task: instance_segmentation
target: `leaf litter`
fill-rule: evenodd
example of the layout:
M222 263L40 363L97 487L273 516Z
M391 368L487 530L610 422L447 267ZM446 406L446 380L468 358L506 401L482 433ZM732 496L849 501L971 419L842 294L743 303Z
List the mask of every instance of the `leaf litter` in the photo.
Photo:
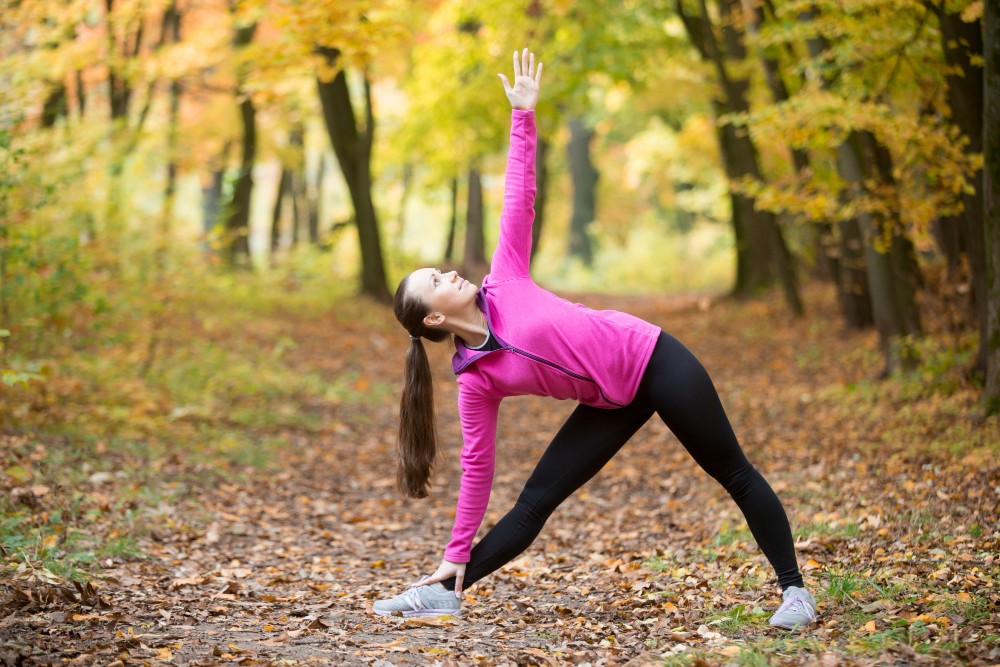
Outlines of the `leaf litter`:
M442 451L431 499L407 502L393 491L396 394L371 390L375 383L398 384L405 342L393 323L341 319L333 314L285 319L269 331L296 341L284 357L291 370L312 368L336 378L354 376L358 397L303 398L297 410L319 414L319 428L275 425L267 435L284 443L274 465L187 486L181 500L149 516L151 525L137 545L145 558L110 558L77 584L12 553L1 588L0 663L13 665L84 664L610 665L744 663L756 655L784 664L993 664L1000 661L998 621L997 423L976 418L971 390L937 406L935 395L908 397L877 388L869 368L877 341L871 333L842 333L819 312L798 323L767 302L708 304L703 298L588 297L589 305L629 310L673 332L699 356L712 374L744 448L781 496L792 521L805 579L820 601L820 623L798 634L775 631L765 621L781 600L770 571L727 495L695 465L663 425L653 420L601 473L555 513L534 545L519 558L467 591L462 615L415 619L371 615L372 600L397 593L436 567L449 534L458 479L460 438L446 346L431 349ZM495 523L514 500L543 448L573 405L521 396L502 406L495 488L483 529ZM5 489L39 512L61 493L17 472L3 477ZM163 479L183 479L191 464L170 455L154 462ZM89 501L110 507L119 482L110 474L96 482ZM961 443L936 444L958 432L967 434Z

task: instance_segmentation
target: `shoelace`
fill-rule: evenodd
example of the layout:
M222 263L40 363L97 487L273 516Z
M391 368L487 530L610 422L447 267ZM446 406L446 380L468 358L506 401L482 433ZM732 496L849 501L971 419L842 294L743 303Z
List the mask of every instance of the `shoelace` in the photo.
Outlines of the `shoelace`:
M411 588L402 595L404 601L409 604L412 610L416 610L425 609L426 607L421 598L418 588Z
M788 611L796 611L806 616L811 621L816 619L815 613L811 607L804 598L796 596L792 596L782 604L777 613L779 614Z

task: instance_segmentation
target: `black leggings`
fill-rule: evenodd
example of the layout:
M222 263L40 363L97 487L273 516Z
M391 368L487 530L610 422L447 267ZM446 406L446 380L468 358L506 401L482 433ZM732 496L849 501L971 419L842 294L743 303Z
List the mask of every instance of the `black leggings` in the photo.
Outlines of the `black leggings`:
M690 351L668 333L661 333L632 404L611 410L579 405L551 442L528 479L514 507L473 547L464 580L466 587L495 571L523 552L539 534L547 518L564 500L593 477L656 412L699 465L727 490L741 510L758 545L774 569L781 587L804 585L795 557L793 540L786 514L773 489L744 456L709 375ZM454 590L454 578L441 582L450 590Z

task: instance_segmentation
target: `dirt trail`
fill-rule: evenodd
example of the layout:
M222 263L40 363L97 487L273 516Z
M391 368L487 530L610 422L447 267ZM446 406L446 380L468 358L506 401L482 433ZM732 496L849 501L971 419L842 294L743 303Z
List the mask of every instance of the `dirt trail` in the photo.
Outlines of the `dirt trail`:
M303 404L300 410L322 410L321 433L283 432L286 448L273 470L212 487L190 487L187 506L192 516L174 516L141 545L151 557L104 568L89 606L54 606L9 616L0 625L7 664L321 664L368 665L645 664L696 649L734 658L743 644L779 638L762 615L780 601L770 572L725 493L693 463L661 422L650 422L603 472L555 514L536 543L521 558L469 591L462 616L418 621L376 617L368 611L373 598L398 591L435 567L447 542L459 474L455 390L444 345L433 351L443 453L431 499L404 502L392 489L396 395L379 388L397 383L406 336L394 328L320 317L295 324L297 347L289 363L353 377L367 400ZM712 374L748 455L778 490L795 526L829 523L829 533L800 538L800 560L813 587L822 585L821 573L883 567L891 556L900 572L922 582L947 561L954 576L991 541L998 480L995 462L959 465L944 453L912 453L904 441L873 450L867 414L845 423L815 409L825 388L872 374L850 360L875 343L870 335L839 336L834 323L783 323L778 308L698 304L698 300L588 298L588 305L629 310L673 332L694 350ZM572 405L527 397L505 401L501 413L497 479L485 525L491 525L511 505L530 469ZM934 521L961 509L965 525L977 517L988 527L983 536L966 544L925 543L920 549L942 548L942 558L913 556L911 505L943 489L949 501L922 507ZM857 604L822 597L825 623L808 634L816 646L791 649L786 660L857 660L842 639L856 624ZM734 627L710 620L741 605L757 619ZM900 665L929 659L904 646L882 656ZM958 594L963 584L941 581L941 590ZM931 609L927 600L907 608L915 613ZM856 532L836 530L850 522ZM970 662L987 659L977 651Z

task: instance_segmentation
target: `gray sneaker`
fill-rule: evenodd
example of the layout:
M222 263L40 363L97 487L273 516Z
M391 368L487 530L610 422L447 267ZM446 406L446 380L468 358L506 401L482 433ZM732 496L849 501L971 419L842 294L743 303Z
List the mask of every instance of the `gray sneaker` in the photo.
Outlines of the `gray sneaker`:
M399 611L403 617L429 616L436 616L445 614L456 615L460 614L461 601L454 592L446 589L439 582L429 585L413 587L402 594L390 599L379 600L374 603L372 609L378 615L391 615Z
M806 626L816 620L816 602L813 596L804 588L792 586L783 591L784 601L777 611L769 620L770 625L790 629L795 629Z

